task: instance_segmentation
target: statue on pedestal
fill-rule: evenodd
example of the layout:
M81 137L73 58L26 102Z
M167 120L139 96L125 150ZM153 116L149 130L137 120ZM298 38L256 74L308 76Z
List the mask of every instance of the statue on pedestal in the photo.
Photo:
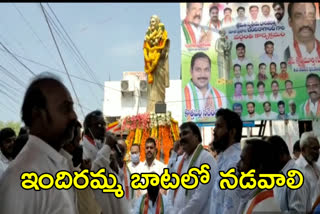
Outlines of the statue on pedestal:
M230 40L226 37L226 33L224 29L223 29L219 31L220 37L216 42L216 44L215 48L218 54L217 62L218 66L218 69L219 79L223 79L228 80L230 79L230 70L232 67L231 55L232 41Z
M148 99L147 106L147 112L155 112L155 104L159 102L165 103L165 88L169 88L169 70L168 57L170 42L167 35L167 31L165 29L164 24L161 23L159 17L156 15L152 15L150 21L150 25L148 28L144 41L144 48L143 46L145 66L144 69L148 76L148 80L147 95Z

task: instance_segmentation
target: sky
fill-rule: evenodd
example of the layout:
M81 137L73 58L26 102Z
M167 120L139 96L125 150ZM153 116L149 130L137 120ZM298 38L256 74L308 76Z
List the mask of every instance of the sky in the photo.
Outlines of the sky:
M83 111L80 108L52 37L46 20L39 3L0 3L0 10L0 121L21 121L20 112L24 94L28 85L34 76L43 72L51 72L61 78L71 93L75 104L75 109L79 119L82 120L86 114L94 110L103 108L103 89L104 81L120 81L124 71L143 71L144 67L143 48L144 37L149 24L150 17L155 14L159 16L161 21L165 26L170 40L169 67L170 79L180 79L181 50L180 45L180 12L179 3L58 3L42 4L48 15L48 19L68 72L70 73L72 82ZM63 29L59 24L55 16L59 19ZM63 28L68 33L64 33Z

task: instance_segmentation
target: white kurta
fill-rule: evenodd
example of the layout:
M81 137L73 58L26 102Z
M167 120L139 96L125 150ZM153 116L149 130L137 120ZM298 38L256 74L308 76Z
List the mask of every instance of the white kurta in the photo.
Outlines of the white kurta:
M302 187L296 190L292 190L287 187L286 185L282 187L275 186L274 191L274 196L279 203L282 212L287 212L306 213L310 211L311 211L312 206L311 201L310 188L309 183L305 181L302 186ZM294 169L302 170L296 165L294 160L291 159L284 167L281 171L288 179L287 173L289 170Z
M116 198L114 194L112 193L104 193L100 190L94 190L94 192L96 199L98 203L101 207L102 209L102 213L114 213L115 211L120 214L124 214L129 212L129 205L125 198L125 196L120 199ZM106 176L110 173L114 174L117 178L117 182L121 184L121 181L119 176L111 169L109 165L110 163L110 159L111 149L109 145L105 144L104 144L102 148L98 151L96 158L92 165L92 169L93 171L97 171L101 168L106 168Z
M0 207L0 213L29 214L73 214L77 213L76 202L76 195L73 187L68 190L58 190L54 187L49 190L42 190L38 191L32 190L24 190L21 186L21 182L20 177L23 172L29 172L33 171L39 174L48 173L54 175L61 170L71 171L66 158L65 158L44 141L33 135L29 135L29 140L20 153L12 162L3 175L0 181L0 190L1 194Z
M80 143L83 147L83 158L84 160L89 159L93 162L95 159L97 155L97 153L99 150L98 145L94 145L88 140L86 136L85 135Z
M214 184L213 189L211 195L211 199L210 214L214 214L215 213L219 214L228 213L235 213L237 210L240 203L240 199L235 195L233 190L221 190L219 185L221 178L218 172L221 171L227 172L231 168L236 168L237 163L240 159L241 150L240 143L235 143L220 154L218 161L218 168L215 173L214 180Z
M175 199L173 201L174 191L169 191L168 195L169 213L178 214L196 214L209 213L210 203L210 194L212 190L214 180L213 175L214 171L218 168L216 166L216 162L210 153L204 150L202 150L198 158L193 165L195 167L200 168L201 165L205 163L208 164L211 168L209 171L211 175L210 183L206 184L199 183L198 187L193 190L188 190L188 195L186 195L185 189L181 185L177 191ZM184 162L182 167L181 174L187 173L189 169L189 164L192 158L192 155L188 157L187 156ZM184 156L180 156L176 165L176 169L173 171L177 171L177 169Z
M314 162L312 167L308 162L307 162L302 154L301 154L299 158L295 162L297 166L303 170L302 173L303 171L304 180L310 183L311 187L311 192L308 194L311 194L311 198L312 204L316 201L317 197L320 193L320 179L319 181L320 171L319 166Z
M0 149L0 179L3 173L4 173L8 166L10 161L5 157L1 151Z

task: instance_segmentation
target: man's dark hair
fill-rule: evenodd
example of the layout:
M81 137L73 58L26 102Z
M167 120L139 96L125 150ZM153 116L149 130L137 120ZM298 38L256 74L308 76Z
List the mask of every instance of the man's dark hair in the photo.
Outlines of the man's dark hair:
M103 117L103 115L102 111L98 110L94 110L96 111L93 111L86 115L86 116L83 123L84 129L85 134L88 134L89 132L88 128L91 126L92 120L98 117Z
M273 155L275 160L274 160L276 164L275 164L277 172L279 172L283 167L283 165L281 165L281 160L283 156L289 156L290 158L290 153L288 147L286 143L280 136L276 135L275 135L268 138L267 141L272 147Z
M217 117L221 117L225 120L228 130L230 130L234 128L236 129L235 141L238 142L240 142L242 136L242 132L243 124L241 119L239 115L236 113L228 109L221 108L217 111L216 115L216 119Z
M289 81L293 86L293 82L292 81L288 79L288 80L285 81L285 86Z
M0 132L0 145L2 145L3 141L8 138L15 136L16 136L16 135L13 129L8 127L7 128L3 128Z
M301 152L300 143L300 142L301 141L297 140L294 145L293 148L293 152Z
M275 65L276 68L277 66L275 62L271 62L270 65L271 68L271 65Z
M14 160L16 157L20 152L23 148L27 142L29 138L28 134L22 134L20 135L19 135L15 141L14 146L13 144L13 149L12 156Z
M271 87L273 84L277 84L278 88L279 86L279 84L277 80L273 80L271 83Z
M200 58L204 58L208 59L210 68L211 66L211 61L208 55L202 52L198 52L192 56L191 63L191 69L193 69L195 61L196 61L196 59Z
M132 144L131 148L135 146L139 148L139 153L140 151L140 145L138 144Z
M249 11L251 11L252 8L257 8L259 11L259 7L256 5L252 5L249 7Z
M292 10L294 6L295 3L293 1L291 4L291 1L288 5L288 14L289 18L292 18ZM316 11L316 7L314 3L312 2L310 2L313 6ZM308 3L307 1L306 3Z
M149 137L149 139L148 137L145 144L149 143L153 143L156 148L156 142L154 138ZM139 150L140 152L140 147Z
M274 43L272 41L269 41L265 42L264 46L266 49L266 46L272 44L270 45L274 46Z
M280 63L280 67L283 63L287 68L287 63L283 61L283 62Z
M257 88L260 88L258 87L262 85L265 89L265 83L263 81L259 81L257 84Z
M244 44L243 43L239 43L236 45L236 49L239 49L237 48L241 47L245 49L246 48Z
M285 106L284 100L283 102L282 100L278 102L277 105L279 107L281 105Z
M234 64L233 69L236 67L239 67L241 70L241 65L239 64Z
M250 104L254 105L252 106L255 107L255 103L250 101L251 102L247 102L246 105L248 106Z
M270 10L270 6L268 5L264 5L260 8L268 7Z
M232 11L232 9L228 7L224 9L224 14L228 9L231 13Z
M212 10L215 9L219 11L219 8L216 6L214 5L210 7L209 12L210 14Z
M245 12L245 8L241 6L237 8L237 12L239 12L239 10L244 10Z
M25 124L27 127L31 127L32 123L32 111L36 108L41 109L45 109L47 112L47 101L45 96L41 88L48 84L49 83L54 83L60 85L64 87L63 83L55 76L50 73L46 73L36 76L35 78L28 87L25 94L21 110L22 120Z
M284 5L284 3L280 2L277 2L273 3L272 7L274 8L278 5L284 10L285 10Z
M271 106L271 103L268 101L265 101L263 104L263 108L266 104L270 104L268 105Z
M251 82L247 82L246 85L246 86L251 85L253 86L251 87L254 87L254 83L250 81Z
M253 64L252 63L248 63L246 66L246 68L247 70L249 66L252 66L253 68Z
M265 66L267 65L265 63L261 63L259 65L259 70L261 67L262 66L264 65Z
M234 85L235 89L237 85L241 85L241 88L243 84L240 82L236 82Z
M311 73L307 75L306 80L306 85L308 80L308 79L313 78L317 79L320 83L320 76L314 73Z
M243 107L241 103L234 103L233 106L233 112L236 107L241 107L241 111L243 108Z
M262 168L262 170L260 173L268 174L271 173L278 173L277 169L275 169L275 156L273 152L273 148L271 144L263 140L257 139L248 139L250 140L246 140L246 144L248 147L249 145L252 150L251 154L252 156L250 163L251 166L250 169L258 169Z
M274 152L276 152L280 154L281 155L286 155L290 156L290 153L287 145L285 141L280 136L276 135L272 136L268 138L268 142L275 146Z
M201 133L199 127L195 124L197 123L191 122L187 122L183 123L180 127L180 129L183 129L190 128L190 129L194 135L196 135L200 144L202 142L202 138Z

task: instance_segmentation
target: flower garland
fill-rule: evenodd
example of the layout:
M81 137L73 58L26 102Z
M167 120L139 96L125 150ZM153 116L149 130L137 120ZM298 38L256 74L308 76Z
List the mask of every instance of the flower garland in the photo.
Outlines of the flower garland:
M167 32L168 31L164 30L162 37L159 43L159 45L155 45L154 47L151 47L148 41L145 41L144 44L144 48L143 50L144 54L145 68L144 66L145 71L148 75L148 83L152 84L153 82L153 76L152 74L157 66L160 58L161 52L161 50L165 47L167 39Z
M150 113L140 114L133 116L129 117L125 117L122 121L121 130L125 131L129 131L126 141L128 154L129 154L132 144L140 144L140 161L145 161L145 143L147 138L151 137L156 140L156 147L158 151L156 158L163 161L166 165L169 160L170 150L173 146L173 143L179 139L179 131L178 122L171 117L171 113L169 112L165 114L160 114Z

